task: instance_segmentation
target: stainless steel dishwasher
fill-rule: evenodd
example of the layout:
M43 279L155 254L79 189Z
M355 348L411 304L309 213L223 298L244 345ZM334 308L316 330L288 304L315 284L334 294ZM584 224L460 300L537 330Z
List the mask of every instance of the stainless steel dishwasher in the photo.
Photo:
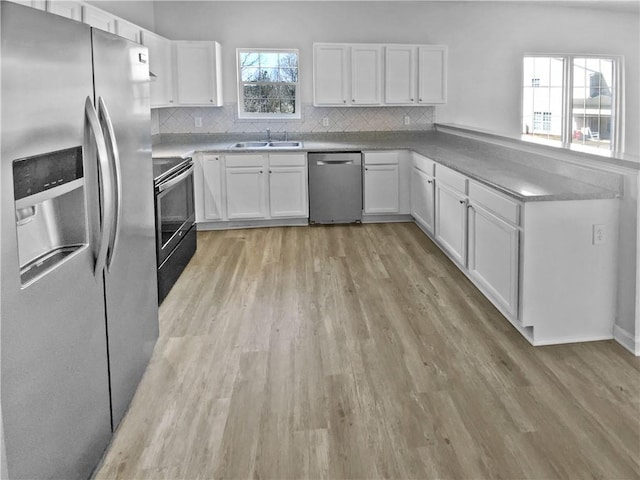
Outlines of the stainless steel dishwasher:
M358 152L333 152L329 153L308 153L309 176L309 223L320 223L324 224L360 222L362 217L362 154Z

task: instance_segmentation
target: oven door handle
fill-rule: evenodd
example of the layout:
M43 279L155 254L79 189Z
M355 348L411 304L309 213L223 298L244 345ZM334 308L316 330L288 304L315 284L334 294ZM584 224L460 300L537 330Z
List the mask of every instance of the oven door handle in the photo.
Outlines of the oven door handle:
M98 117L102 124L106 139L109 143L110 148L108 150L110 154L111 164L115 186L115 195L113 195L114 207L114 212L112 225L110 235L106 261L106 269L110 268L118 243L122 208L122 181L120 159L113 126L109 113L102 97L99 97L98 104Z
M102 221L100 227L100 238L95 259L94 275L97 279L101 278L102 272L105 266L109 241L113 224L113 208L114 204L113 197L112 182L106 144L96 111L89 96L85 100L85 126L86 144L89 144L88 135L90 131L94 138L99 166L99 173L101 181L100 190L102 210Z
M158 193L160 193L175 186L186 178L193 173L194 169L194 165L192 163L187 170L175 177L159 185L158 186Z

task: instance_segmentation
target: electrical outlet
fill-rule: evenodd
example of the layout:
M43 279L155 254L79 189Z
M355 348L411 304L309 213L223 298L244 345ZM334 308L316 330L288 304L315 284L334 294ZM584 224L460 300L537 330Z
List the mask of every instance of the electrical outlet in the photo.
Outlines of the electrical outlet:
M600 245L606 243L606 230L605 225L601 224L593 224L593 238L592 240L594 245Z
M202 118L200 117L195 117L195 127L202 127Z
M406 115L405 117L404 115L404 125L407 126L405 125L410 125L410 116Z
M322 124L324 127L328 127L329 125L329 119L328 117L324 117L322 120Z

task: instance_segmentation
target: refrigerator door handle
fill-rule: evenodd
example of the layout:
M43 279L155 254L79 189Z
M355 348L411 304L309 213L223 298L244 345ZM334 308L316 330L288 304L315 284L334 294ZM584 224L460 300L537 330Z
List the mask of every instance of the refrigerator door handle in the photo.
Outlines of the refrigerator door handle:
M98 279L105 266L110 233L113 222L113 189L106 144L97 114L90 97L88 96L85 102L85 145L89 144L88 134L89 129L93 135L95 141L98 159L101 186L100 190L102 211L102 218L100 239L95 263L94 276Z
M98 98L98 117L105 131L106 137L110 146L108 150L110 154L111 168L114 175L115 185L115 195L113 196L114 206L114 213L107 252L106 265L107 269L109 269L118 244L120 225L122 202L122 193L121 170L120 159L113 126L108 110L102 97Z

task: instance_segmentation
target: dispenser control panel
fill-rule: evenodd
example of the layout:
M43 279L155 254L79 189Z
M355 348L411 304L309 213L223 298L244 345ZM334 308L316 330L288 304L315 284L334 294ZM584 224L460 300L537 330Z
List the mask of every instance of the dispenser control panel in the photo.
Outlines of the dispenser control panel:
M13 162L14 198L17 200L51 189L83 177L82 146L71 148L20 159Z

